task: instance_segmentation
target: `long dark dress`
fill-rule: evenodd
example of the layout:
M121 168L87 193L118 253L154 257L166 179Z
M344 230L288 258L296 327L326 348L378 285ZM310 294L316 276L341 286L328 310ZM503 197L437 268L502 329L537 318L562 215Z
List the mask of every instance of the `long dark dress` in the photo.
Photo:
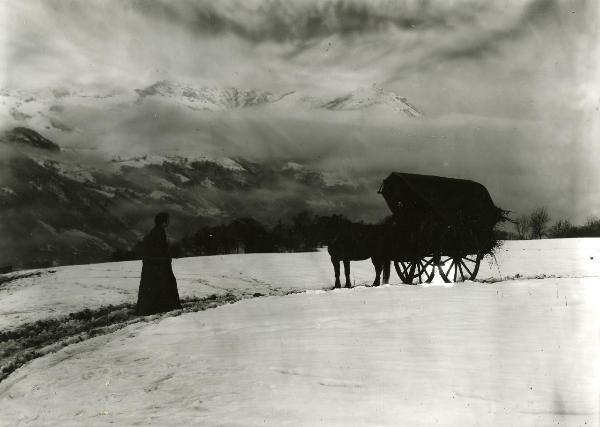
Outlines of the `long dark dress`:
M144 315L165 312L172 310L181 308L176 280L172 270L171 259L169 248L164 228L160 226L156 226L152 230L144 239L144 253L141 277L136 310L137 314Z

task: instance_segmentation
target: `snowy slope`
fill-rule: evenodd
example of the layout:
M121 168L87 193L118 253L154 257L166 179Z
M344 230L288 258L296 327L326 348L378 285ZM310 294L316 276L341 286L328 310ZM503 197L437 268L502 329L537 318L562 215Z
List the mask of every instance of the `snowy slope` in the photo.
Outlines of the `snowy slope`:
M549 279L503 283L490 288L468 285L446 288L390 287L264 298L246 301L199 314L186 315L143 326L138 325L76 345L32 362L0 384L3 420L8 425L82 425L214 425L245 426L262 425L335 426L528 425L597 425L598 416L598 324L598 287L595 279Z
M130 325L125 329L71 346L28 363L0 383L1 425L253 425L344 426L348 425L411 426L450 425L597 426L599 418L600 350L600 239L507 242L498 256L498 266L483 264L480 278L514 277L498 283L465 283L452 286L390 286L323 292L332 282L326 253L248 255L183 259L174 261L182 295L280 287L312 289L303 294L252 299L211 310ZM3 317L11 319L2 328L12 327L22 321L14 311L29 319L111 302L135 300L139 263L62 267L55 272L7 283L0 291ZM372 279L370 264L353 262L356 285Z
M419 111L416 107L408 103L407 99L402 97L395 93L386 91L378 87L372 87L368 88L363 88L342 96L325 102L320 105L320 108L336 111L345 110L359 110L374 109L382 111L390 110L396 113L404 113L406 116L415 118L423 116L423 113Z
M66 87L49 90L29 91L0 89L0 116L5 124L24 125L40 130L50 130L54 136L84 131L89 132L94 129L80 119L86 116L85 110L94 111L98 114L105 114L111 110L126 112L134 110L143 113L145 105L157 101L175 107L179 106L192 111L222 112L231 110L260 108L272 106L289 110L303 110L324 109L334 111L361 110L376 113L377 109L370 111L375 107L411 118L422 117L423 113L402 96L379 87L366 87L336 96L311 96L292 90L287 92L275 94L267 90L232 87L215 87L195 86L178 82L162 80L145 87L132 90L115 89L111 90L79 87Z
M217 111L254 107L274 106L278 108L291 109L321 109L335 111L368 110L375 113L388 111L414 118L422 117L423 113L409 103L407 99L395 93L376 86L360 88L336 97L317 97L305 95L294 91L276 95L270 92L251 89L195 87L174 82L166 81L160 81L142 89L136 89L138 96L137 103L142 103L147 98L159 99L168 102L186 106L194 110Z
M159 211L169 211L174 217L172 233L178 238L195 233L203 225L230 221L235 218L252 217L266 224L287 219L304 208L318 214L342 213L346 210L356 210L356 198L368 191L373 197L360 199L363 204L372 204L375 194L372 188L355 179L351 181L342 174L321 171L296 162L294 170L289 168L291 162L270 160L258 163L239 158L221 156L213 157L197 153L192 156L159 153L130 156L91 154L85 150L65 148L32 129L21 127L5 133L0 132L0 150L8 151L0 157L2 180L0 186L0 223L5 226L0 236L0 265L12 265L17 268L86 263L109 259L116 249L131 248L146 231L153 215ZM23 239L22 235L33 235L34 239Z
M139 98L136 102L141 103L147 97L157 97L198 110L217 111L222 111L231 109L253 107L273 102L275 96L269 92L261 91L250 89L240 89L231 87L223 88L194 87L173 82L165 81L159 81L143 89L136 89Z
M12 281L0 287L0 330L52 316L58 316L88 308L93 309L104 305L136 302L141 266L141 261L58 267L39 271L44 274ZM330 288L333 284L333 271L327 251L310 253L225 255L177 259L172 262L181 297L204 297L215 293L223 294L229 291L240 292L246 291L261 292L268 288L314 290ZM600 277L600 239L555 239L539 241L507 241L497 255L497 263L490 257L483 260L477 280L498 280L504 278L534 278L538 276L573 277ZM374 273L371 261L352 262L352 279L355 285L372 284ZM392 272L391 283L399 283L397 276Z

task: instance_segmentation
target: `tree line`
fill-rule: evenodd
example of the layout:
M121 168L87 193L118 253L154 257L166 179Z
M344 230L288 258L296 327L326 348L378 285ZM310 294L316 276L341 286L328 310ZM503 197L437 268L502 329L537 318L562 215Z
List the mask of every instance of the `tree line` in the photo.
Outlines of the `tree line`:
M202 227L193 234L185 236L171 245L171 252L174 257L182 257L242 253L293 252L313 251L320 247L325 246L336 226L343 222L352 222L342 215L321 216L304 211L295 215L289 220L280 220L269 227L252 218L240 218L227 223ZM522 239L600 237L600 219L593 217L589 218L584 225L576 226L566 219L561 219L551 224L550 216L545 206L534 209L530 214L520 216L513 221L515 232L503 230L495 230L495 238L499 240ZM118 249L111 254L109 261L120 261L141 259L143 254L143 241L138 241L131 249Z
M270 227L266 226L253 218L240 218L227 223L202 227L193 234L185 236L171 245L171 254L175 257L182 257L208 255L243 253L292 252L313 251L325 245L332 231L332 225L351 221L342 215L320 216L304 211L297 214L287 221L280 220ZM139 241L130 249L117 249L110 257L110 261L117 261L141 259L143 252L143 242Z
M552 223L548 210L544 207L538 207L528 214L521 215L514 220L515 233L508 233L507 238L522 239L563 238L594 237L600 237L600 219L596 217L589 217L584 224L578 226L573 224L567 219L559 219Z

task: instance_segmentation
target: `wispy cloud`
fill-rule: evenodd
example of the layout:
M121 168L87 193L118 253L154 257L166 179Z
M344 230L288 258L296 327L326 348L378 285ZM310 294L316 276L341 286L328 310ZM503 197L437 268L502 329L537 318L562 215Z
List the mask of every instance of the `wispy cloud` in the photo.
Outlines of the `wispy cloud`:
M406 2L376 1L364 2L344 0L335 0L323 2L269 0L261 2L226 1L222 2L169 2L163 1L139 4L141 11L153 18L165 18L177 25L183 25L200 34L221 35L228 33L256 42L273 41L280 42L309 40L336 35L349 36L385 30L392 28L407 30L435 27L449 27L453 19L460 18L460 14L444 13L443 8L433 6L431 2Z
M572 11L584 16L591 7L585 0L575 0L562 5L556 0L534 0L504 3L475 0L446 1L386 0L299 0L293 1L273 0L169 1L165 0L97 1L65 0L27 1L6 0L2 6L6 25L0 36L1 51L10 68L4 70L3 81L8 86L57 84L69 82L84 84L116 84L151 83L161 78L181 79L258 86L302 87L323 90L328 87L344 90L349 87L377 82L386 84L451 61L477 60L489 56L502 56L501 49L504 43L529 44L532 38L543 39L546 35L543 21L568 37L581 26L579 22L559 22Z
M107 112L88 116L90 131L83 139L77 130L66 136L72 145L79 139L101 143L115 151L127 139L128 147L158 147L162 144L187 143L204 150L223 150L255 157L300 158L328 168L340 167L366 174L402 167L429 173L438 170L450 174L473 173L472 178L498 183L510 204L527 194L525 186L551 200L551 194L574 187L577 200L586 200L582 212L593 204L586 182L599 182L598 120L596 110L598 106L598 3L594 0L534 0L512 1L462 0L222 0L218 1L118 0L6 0L0 4L4 27L0 32L0 54L5 65L0 71L0 86L50 88L66 84L118 87L132 91L166 78L199 86L237 86L281 93L293 90L307 94L336 95L374 84L399 93L428 113L429 118L416 124L385 124L374 128L371 117L346 117L338 123L329 115L287 118L268 116L253 118L200 119L191 113L160 111L161 120L147 120L154 111ZM555 182L544 178L546 188L537 189L546 170L553 170ZM562 211L568 212L573 200L560 201Z

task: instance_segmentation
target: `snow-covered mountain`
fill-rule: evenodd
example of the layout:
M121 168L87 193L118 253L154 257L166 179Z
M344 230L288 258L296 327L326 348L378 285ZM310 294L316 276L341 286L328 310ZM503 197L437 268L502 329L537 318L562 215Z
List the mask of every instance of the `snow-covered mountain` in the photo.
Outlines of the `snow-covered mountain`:
M16 128L0 136L2 180L0 187L0 219L3 229L0 240L1 264L13 264L17 266L37 266L105 260L115 249L129 247L147 231L156 212L167 210L173 214L173 231L175 235L191 234L201 225L247 216L269 224L304 209L321 213L332 213L346 206L355 206L357 196L366 190L360 186L346 181L343 177L319 172L299 163L281 162L259 163L241 159L150 154L136 157L118 157L107 158L72 149L63 149L31 128Z
M49 263L86 262L103 258L117 246L127 246L144 232L156 210L168 210L181 216L182 222L194 226L210 221L227 220L234 216L251 216L266 223L305 209L325 214L374 212L377 184L355 175L351 181L334 162L329 165L322 165L323 155L335 159L338 146L363 143L354 137L359 129L352 112L360 111L367 117L378 117L383 111L386 118L409 120L421 114L402 97L377 88L359 90L339 96L309 96L294 90L282 93L238 88L213 88L161 81L140 89L88 88L69 86L36 90L0 90L1 149L0 200L4 230L0 239L0 249L5 255L0 264L45 265ZM365 133L365 143L379 137Z
M420 117L424 114L404 97L392 91L388 91L376 85L330 96L319 96L304 94L295 90L276 93L266 90L231 87L217 87L197 86L165 80L161 80L145 87L130 90L85 89L74 87L62 87L54 89L31 91L16 90L12 91L6 89L0 90L0 105L9 116L15 120L25 122L37 115L50 115L62 112L64 108L61 104L73 104L91 106L95 105L98 109L114 104L126 104L130 106L142 104L146 99L160 99L201 111L222 111L234 109L273 106L289 109L312 110L324 109L333 111L368 110L374 107L381 107L411 117Z
M230 87L226 88L216 88L202 87L198 88L190 86L167 81L159 81L145 88L135 90L139 97L136 102L142 102L145 97L154 97L167 98L199 110L218 111L231 109L253 107L271 103L276 100L275 96L269 92L250 89L242 89Z
M371 109L386 110L390 110L397 113L402 113L409 117L419 118L423 116L423 113L417 109L414 105L410 104L407 99L395 93L376 87L372 87L367 89L362 89L324 102L318 107L334 111L347 110L366 110Z
M102 151L116 155L127 156L181 151L184 155L208 154L212 156L249 157L255 152L284 153L292 160L294 156L315 153L329 145L355 140L357 134L365 134L365 139L371 141L389 137L385 132L376 133L375 124L383 120L394 126L421 116L421 112L400 95L375 87L340 94L316 96L295 91L274 92L235 88L214 88L161 81L140 89L82 88L72 86L33 91L17 90L0 90L0 131L16 128L29 128L43 133L45 138L59 142L61 147ZM309 150L296 150L300 144L306 145L307 140L315 146ZM361 119L358 127L357 113ZM420 126L416 119L413 126Z
M333 97L318 97L305 95L296 91L291 91L279 94L274 94L268 91L252 90L233 88L220 88L196 87L163 80L142 89L135 89L138 96L137 102L141 103L145 98L150 97L167 100L185 105L193 109L213 111L219 111L243 108L273 106L287 109L344 111L371 110L388 111L408 116L413 118L422 117L424 113L420 111L405 98L395 93L376 86L361 89Z

